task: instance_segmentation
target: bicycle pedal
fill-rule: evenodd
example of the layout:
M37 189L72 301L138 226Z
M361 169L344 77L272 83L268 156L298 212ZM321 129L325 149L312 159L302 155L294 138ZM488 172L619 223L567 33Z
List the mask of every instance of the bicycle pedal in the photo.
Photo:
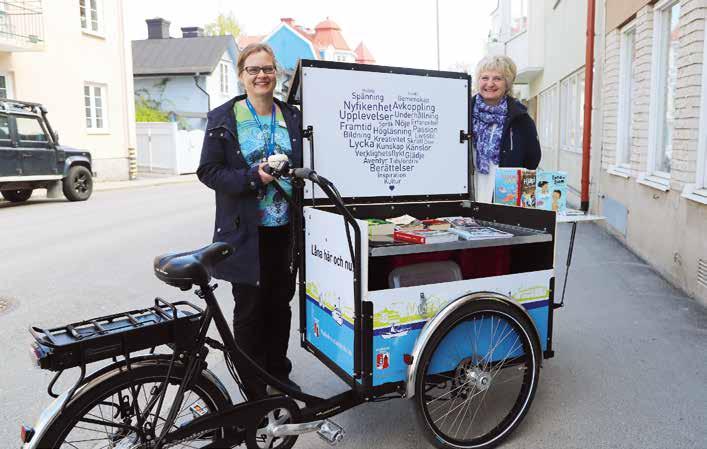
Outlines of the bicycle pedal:
M320 425L317 431L317 435L332 446L337 444L343 440L345 433L344 429L340 426L329 419L325 419Z

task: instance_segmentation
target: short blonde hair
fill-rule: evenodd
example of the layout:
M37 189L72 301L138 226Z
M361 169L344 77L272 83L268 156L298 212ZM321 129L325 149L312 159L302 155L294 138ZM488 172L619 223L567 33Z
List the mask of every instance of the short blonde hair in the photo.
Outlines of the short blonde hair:
M264 52L271 56L273 61L273 64L277 70L278 66L277 61L274 52L271 47L267 44L261 43L254 43L245 47L240 53L238 57L237 63L238 73L239 77L245 68L245 62L248 57L253 54L261 52Z
M503 55L490 55L485 57L477 64L475 72L475 85L477 92L479 89L479 80L481 72L494 71L501 73L506 83L506 95L511 94L517 72L516 65L510 57Z

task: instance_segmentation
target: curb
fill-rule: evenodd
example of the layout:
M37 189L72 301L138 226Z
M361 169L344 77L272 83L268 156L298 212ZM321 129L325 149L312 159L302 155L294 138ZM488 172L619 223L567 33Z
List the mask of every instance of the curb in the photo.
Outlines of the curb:
M182 184L198 182L198 179L196 175L184 175L172 177L124 181L94 182L94 192L102 191L119 190L146 187L152 187L173 184Z

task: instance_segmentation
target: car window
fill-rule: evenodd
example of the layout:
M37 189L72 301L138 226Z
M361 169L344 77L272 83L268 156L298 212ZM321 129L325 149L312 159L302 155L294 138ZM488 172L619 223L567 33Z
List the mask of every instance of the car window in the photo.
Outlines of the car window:
M0 114L0 140L10 140L9 118L8 116L4 114Z
M22 117L18 116L16 118L18 138L22 141L47 142L47 136L42 128L38 119L31 117Z

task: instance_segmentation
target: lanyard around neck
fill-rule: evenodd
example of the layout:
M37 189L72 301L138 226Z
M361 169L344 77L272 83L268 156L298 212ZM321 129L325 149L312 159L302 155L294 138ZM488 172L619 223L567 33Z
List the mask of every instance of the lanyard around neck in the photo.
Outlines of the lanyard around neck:
M269 142L266 142L266 156L274 155L275 142L276 120L276 110L275 105L273 102L271 117ZM262 131L262 124L254 107L247 97L246 99L246 104L252 115L259 129Z

